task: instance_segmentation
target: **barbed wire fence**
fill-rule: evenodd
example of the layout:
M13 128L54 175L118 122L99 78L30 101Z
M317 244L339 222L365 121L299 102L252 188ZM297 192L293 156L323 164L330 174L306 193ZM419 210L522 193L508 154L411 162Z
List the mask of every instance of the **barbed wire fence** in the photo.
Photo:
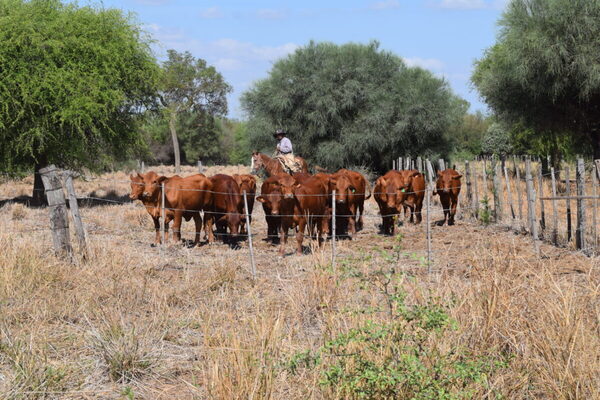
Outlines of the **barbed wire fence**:
M543 174L539 162L528 158L518 159L514 157L512 170L507 166L508 162L501 163L496 158L466 161L457 167L464 176L465 182L459 196L457 218L486 224L493 223L531 236L535 251L539 255L539 243L545 241L560 247L570 247L573 238L572 231L570 200L575 200L577 205L577 226L575 234L575 248L590 256L597 251L596 209L598 200L597 191L599 160L591 164L592 175L589 181L585 179L586 166L582 159L578 159L575 182L577 196L571 196L570 192L572 184L569 166L561 170ZM218 238L233 237L248 240L250 272L255 280L256 268L253 238L264 235L252 232L250 221L251 214L248 208L248 197L257 194L243 192L243 209L232 212L212 211L208 209L192 210L169 207L164 196L166 189L174 189L162 184L160 204L147 205L92 196L77 196L73 184L74 173L50 167L41 171L49 204L50 228L31 228L37 231L51 230L56 254L77 263L69 238L69 221L67 213L71 213L81 258L86 258L88 233L83 222L87 219L79 214L78 202L92 202L148 208L160 208L161 224L159 230L161 238L160 253L164 255L168 227L166 223L167 213L184 212L202 213L203 218L212 213L222 217L235 214L246 219L246 232L235 235L217 230ZM394 161L394 167L401 169L416 169L423 173L427 184L424 190L406 193L406 195L419 195L424 192L423 201L424 209L414 211L413 218L424 213L423 236L426 241L426 265L431 273L434 263L431 226L438 214L442 219L449 210L439 208L434 195L436 177L431 162L426 159L405 157ZM309 194L304 196L326 196L330 201L330 213L321 215L305 215L310 225L318 218L331 218L331 266L335 268L337 255L336 242L339 236L335 231L338 219L357 218L357 215L341 214L336 210L335 193L327 194ZM402 217L401 209L386 215L363 213L362 217L368 219L392 218L394 226ZM559 224L557 201L565 201L566 229L560 230L564 225ZM544 201L551 201L552 211L552 222L550 228L546 222ZM98 177L84 180L131 184L132 181ZM592 201L592 224L587 223L586 202ZM531 162L538 162L537 189L536 193ZM544 185L550 185L552 196L544 197ZM448 166L441 158L438 162L438 172ZM586 195L585 187L588 182L592 185L591 195ZM277 218L292 218L301 216L294 214L281 215ZM523 193L526 198L526 217L523 213ZM310 232L301 234L303 238L315 238ZM521 170L525 163L525 180L521 179ZM203 191L198 189L174 188L183 191ZM276 238L280 236L267 233L266 238ZM70 206L66 207L65 188ZM558 181L557 174L562 174L565 179ZM559 196L559 184L564 186L560 188L565 194ZM230 193L210 191L214 194L228 194ZM381 193L371 192L372 197ZM195 236L202 233L194 231Z

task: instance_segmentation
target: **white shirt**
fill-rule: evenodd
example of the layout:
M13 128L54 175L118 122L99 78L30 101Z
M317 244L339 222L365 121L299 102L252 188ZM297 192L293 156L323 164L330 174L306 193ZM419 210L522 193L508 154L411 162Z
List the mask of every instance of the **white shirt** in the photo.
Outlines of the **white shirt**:
M277 146L277 150L284 154L292 153L293 151L292 144L290 140L287 137L283 137L279 142Z

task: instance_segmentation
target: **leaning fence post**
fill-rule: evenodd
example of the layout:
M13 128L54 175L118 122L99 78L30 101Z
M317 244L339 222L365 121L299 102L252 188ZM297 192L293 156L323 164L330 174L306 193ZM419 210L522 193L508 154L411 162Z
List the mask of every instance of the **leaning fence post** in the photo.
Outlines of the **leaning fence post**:
M571 203L570 197L571 193L570 170L568 164L565 168L565 181L566 189L565 193L566 197L566 205L567 227L567 243L571 242L572 236L572 226Z
M484 157L483 162L483 172L482 176L483 182L483 199L485 199L488 197L487 194L488 189L487 180L487 169L486 160Z
M545 213L545 208L544 201L540 201L540 209L541 213L540 220L540 228L542 236L545 237L546 224ZM543 189L543 179L542 168L541 163L538 168L538 198L544 198Z
M513 157L513 164L515 171L516 186L517 200L517 204L519 213L519 217L520 229L524 231L523 216L522 204L521 185L520 166L517 162L516 157Z
M480 203L479 204L478 182L477 162L476 160L473 165L473 200L474 204L473 213L474 216L476 221L478 220L478 214Z
M336 192L334 189L332 192L332 247L332 251L331 260L332 268L335 272L336 245L336 202L335 200Z
M250 253L251 269L253 280L257 279L256 278L256 274L255 261L253 249L252 235L250 223L250 217L247 199L247 194L245 190L243 192L245 216L246 220L246 224L248 237L248 241Z
M160 222L161 236L161 252L164 251L165 245L166 247L165 216L165 185L163 181L161 184L161 218Z
M493 185L494 189L493 191L494 201L494 205L495 223L502 221L503 217L502 199L503 195L502 190L502 186L500 182L501 178L500 165L494 157L492 162L493 168Z
M73 219L74 224L79 246L79 250L83 258L87 258L86 234L79 211L77 199L76 194L73 183L73 172L69 171L65 171L64 177L65 185L69 199L69 207L71 215Z
M536 212L535 211L535 192L531 170L531 162L528 158L526 161L526 187L527 191L528 211L528 216L530 231L534 244L534 248L537 255L539 256L540 252L538 240L538 236L537 225L535 221Z
M507 190L509 206L513 223L516 218L516 216L514 206L513 198L508 171L506 164L505 164L503 169L504 173L505 181ZM511 222L511 228L513 224Z
M557 195L556 180L554 167L551 167L552 191L552 195L553 199L552 201L553 217L552 240L553 243L556 247L558 244L558 217L556 199Z
M470 215L473 216L473 195L472 191L471 172L470 165L468 160L465 160L465 177L467 189L466 194L466 201L469 212Z
M585 199L582 198L585 196L585 167L583 158L578 158L577 163L577 219L576 242L577 249L580 249L587 253L585 238L585 231L586 227L585 218Z
M43 182L48 203L50 222L55 252L56 256L72 258L72 248L70 242L68 218L66 204L62 185L58 170L53 164L39 171Z

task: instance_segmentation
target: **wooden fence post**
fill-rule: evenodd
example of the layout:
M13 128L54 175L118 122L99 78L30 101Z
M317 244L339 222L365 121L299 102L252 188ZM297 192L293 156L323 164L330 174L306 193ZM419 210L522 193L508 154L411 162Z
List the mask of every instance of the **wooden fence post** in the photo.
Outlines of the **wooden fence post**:
M508 169L506 165L505 164L503 169L506 187L507 188L508 200L511 214L512 220L513 223L516 219L516 215L514 207L513 197L508 173ZM512 227L512 222L511 224Z
M479 202L478 183L478 177L477 168L476 166L477 162L475 162L473 166L473 203L474 201L472 213L476 220L478 220L478 212L480 204Z
M80 216L76 194L73 183L73 175L74 175L72 171L65 171L64 176L65 185L69 199L69 207L71 215L73 219L74 224L79 246L79 250L83 258L87 258L86 232Z
M160 222L161 236L161 252L163 252L166 245L166 239L165 208L165 185L163 181L161 184L161 218Z
M43 182L48 203L50 222L55 252L56 256L72 258L72 248L70 243L69 228L67 210L62 184L58 169L53 165L43 168L39 171Z
M486 159L484 156L483 161L483 172L482 176L483 182L483 197L484 199L488 197L487 194L488 190L487 179L487 166Z
M420 173L423 173L423 162L421 157L419 155L417 158L417 168Z
M142 174L145 173L145 164L143 160L141 163L141 172Z
M432 187L429 183L426 187L425 199L426 203L426 227L427 249L427 257L428 273L431 273L432 266L431 245L431 230L430 213L431 195Z
M403 168L403 161L402 157L399 157L397 161L397 168L395 169L399 170L402 170Z
M250 216L247 199L247 194L245 190L243 192L244 204L244 208L246 216L246 225L247 229L246 229L248 236L248 241L250 253L251 269L253 280L256 280L256 271L253 247L252 235L250 223Z
M599 164L600 164L600 160L595 160L592 174L593 174L592 184L593 186L593 210L592 217L593 229L592 229L594 240L593 239L594 247L594 252L596 252L598 247L597 232L597 217L598 195L597 189L598 183L598 179L600 175Z
M405 157L405 162L404 169L406 170L410 170L411 168L411 157Z
M540 254L538 239L537 223L535 221L536 217L535 206L535 192L531 170L531 160L527 159L526 162L526 187L527 191L528 211L528 216L530 232L534 243L535 254L539 256Z
M438 166L440 171L442 171L446 169L445 163L444 159L439 159L438 162Z
M432 188L433 186L433 179L434 175L433 168L431 163L427 158L426 163L426 164L428 179L429 183Z
M585 167L583 158L578 158L577 163L577 211L576 248L580 249L587 253L585 237L586 222L585 219L585 199L581 198L581 197L585 196Z
M556 199L552 200L553 216L552 241L555 246L559 245L558 244L558 217ZM554 167L551 167L552 189L552 196L555 198L557 197L557 192L555 172Z
M332 251L331 260L332 268L335 272L336 247L336 203L335 198L336 192L334 189L332 192L332 225L331 223L332 229Z
M392 160L392 170L396 170L396 160L394 160L396 159Z
M465 178L467 187L466 196L466 201L468 209L469 215L473 216L473 195L472 191L471 172L470 165L468 160L465 160Z
M503 217L502 199L503 195L502 190L502 186L500 182L501 177L500 166L495 158L492 160L493 176L493 183L494 191L493 189L494 203L494 214L496 223L502 221Z
M545 208L544 201L540 201L540 209L541 213L540 220L540 230L543 239L545 236L546 225L545 212ZM538 168L538 198L544 198L543 187L543 179L542 168L541 163Z
M516 187L517 201L517 205L519 213L519 218L520 228L523 232L524 229L523 218L522 204L521 185L520 167L517 161L517 159L514 155L513 160L513 164L515 171Z
M565 181L566 189L565 193L566 197L566 205L567 227L567 243L571 242L572 236L572 225L571 206L571 202L570 197L571 193L570 172L568 164L565 168Z
M201 173L202 174L204 169L201 161L202 160L198 160L197 163L198 173Z

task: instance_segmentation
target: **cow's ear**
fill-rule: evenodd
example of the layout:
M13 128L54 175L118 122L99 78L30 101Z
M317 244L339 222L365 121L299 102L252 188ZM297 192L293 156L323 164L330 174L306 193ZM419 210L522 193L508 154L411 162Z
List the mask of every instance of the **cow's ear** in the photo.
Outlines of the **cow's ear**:
M420 173L421 172L415 171L408 177L412 177L411 178L418 176Z
M385 186L387 183L384 177L379 177L376 183L376 184L378 183L383 186Z
M140 177L138 178L143 179L143 177L138 171L137 173L137 177Z
M266 199L262 196L258 196L257 195L256 200L262 203L265 203L266 201Z
M462 178L462 175L460 174L456 175L453 176L454 179L458 179Z
M165 176L161 176L155 181L159 184L163 183L165 181L170 178Z
M133 180L135 179L136 175L132 174L129 175L130 180L134 181Z

